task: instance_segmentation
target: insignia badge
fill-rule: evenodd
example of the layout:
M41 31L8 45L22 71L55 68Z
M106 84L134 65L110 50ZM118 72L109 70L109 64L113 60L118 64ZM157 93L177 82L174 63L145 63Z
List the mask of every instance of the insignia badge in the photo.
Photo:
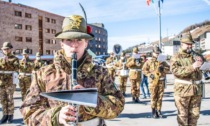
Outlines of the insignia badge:
M117 44L115 46L114 44L113 51L115 54L115 55L119 55L122 51L122 49L121 45Z

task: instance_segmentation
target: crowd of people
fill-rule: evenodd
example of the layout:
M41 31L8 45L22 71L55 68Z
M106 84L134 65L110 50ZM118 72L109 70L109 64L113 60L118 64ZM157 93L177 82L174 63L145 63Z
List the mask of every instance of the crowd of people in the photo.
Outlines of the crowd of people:
M178 112L177 119L179 126L196 126L199 115L202 92L202 71L199 69L203 62L203 58L199 56L195 56L191 54L193 41L190 34L183 35L181 39L181 47L178 53L172 57L169 64L164 61L157 61L158 57L161 53L161 50L158 46L153 48L152 58L148 59L145 55L138 55L138 48L134 48L131 56L127 58L125 53L121 53L120 58L117 62L114 57L114 53L110 53L110 57L106 61L106 67L94 64L91 57L86 50L89 40L93 39L94 37L84 18L79 15L72 15L65 18L63 22L62 31L58 33L55 37L60 40L61 49L56 52L53 63L45 67L40 58L39 52L35 61L31 61L28 56L28 50L24 49L22 54L24 59L20 60L12 54L13 45L9 42L4 42L2 48L4 57L0 58L0 93L3 116L1 120L1 124L8 123L12 123L14 111L14 101L13 96L16 86L13 80L14 71L18 73L19 83L23 102L20 108L23 118L25 124L31 126L57 126L61 125L70 126L69 122L79 122L78 126L106 126L104 119L112 119L116 117L124 110L127 80L129 79L131 86L131 95L134 103L141 103L140 98L140 86L141 88L142 98L150 98L151 104L151 114L153 118L163 118L161 111L166 75L170 70L175 77L174 88L174 94L175 102ZM80 105L78 109L73 105L68 103L47 99L39 94L43 92L51 92L67 90L76 90L85 88L97 88L98 94L96 107L92 107L84 105ZM77 84L71 87L72 61L72 54L76 54L77 58ZM118 89L114 82L117 74L119 77L120 86Z

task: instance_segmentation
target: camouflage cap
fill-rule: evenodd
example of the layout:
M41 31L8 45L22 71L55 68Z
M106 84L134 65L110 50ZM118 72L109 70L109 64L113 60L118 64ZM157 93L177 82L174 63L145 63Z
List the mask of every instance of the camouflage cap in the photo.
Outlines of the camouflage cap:
M160 48L158 46L154 46L156 47L153 47L153 52L156 53L161 53L162 52Z
M9 49L13 48L12 44L9 42L4 42L2 48L0 49Z
M85 39L89 40L93 39L93 35L91 33L91 27L89 26L87 26L86 21L82 16L78 15L70 15L72 16L65 17L63 21L62 30L62 31L56 34L55 37L59 39Z
M181 35L181 40L180 38L181 43L194 44L195 42L193 40L192 36L190 32L186 33L185 33Z
M29 53L28 49L23 49L22 55L23 54L29 54Z
M137 47L134 47L133 50L134 53L138 53L138 51L139 51Z
M39 52L37 52L36 55L36 57L40 57L41 56Z

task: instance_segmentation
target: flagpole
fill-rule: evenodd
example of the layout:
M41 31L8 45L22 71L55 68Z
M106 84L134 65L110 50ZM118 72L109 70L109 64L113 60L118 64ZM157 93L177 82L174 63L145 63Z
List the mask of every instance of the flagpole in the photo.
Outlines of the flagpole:
M161 33L161 8L160 4L162 4L160 2L162 1L158 0L158 7L159 11L158 15L159 21L159 48L162 49L162 45L161 42L162 38Z

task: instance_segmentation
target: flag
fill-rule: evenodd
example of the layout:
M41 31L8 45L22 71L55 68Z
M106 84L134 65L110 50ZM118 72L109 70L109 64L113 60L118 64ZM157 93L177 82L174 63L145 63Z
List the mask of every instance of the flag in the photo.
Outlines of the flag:
M151 0L146 0L147 5L149 6L150 5ZM153 1L153 0L152 0Z
M164 1L165 0L161 0L162 4Z

